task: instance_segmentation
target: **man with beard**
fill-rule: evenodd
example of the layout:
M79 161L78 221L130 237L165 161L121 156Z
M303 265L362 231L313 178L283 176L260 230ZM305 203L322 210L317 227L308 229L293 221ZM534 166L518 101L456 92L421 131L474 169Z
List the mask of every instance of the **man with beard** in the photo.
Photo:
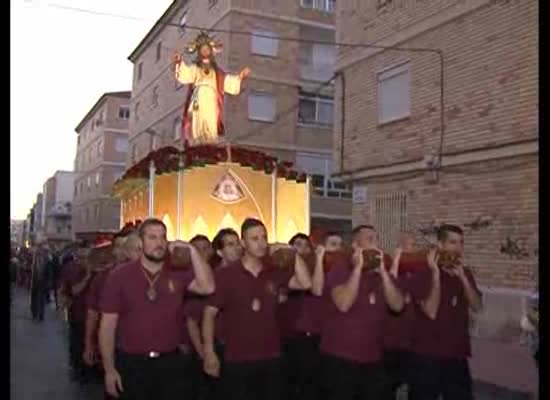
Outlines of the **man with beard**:
M404 304L402 293L396 286L395 280L385 268L391 260L377 247L376 231L369 225L363 225L353 229L353 241L354 253L351 261L342 261L332 266L327 274L325 291L329 299L322 327L321 351L324 356L328 396L328 400L381 399L385 389L385 377L383 364L382 329L382 321L388 307L396 312L400 312ZM377 252L380 263L379 267L373 270L366 270L363 250L373 250Z
M260 220L249 218L243 222L241 230L241 242L244 249L244 256L237 262L218 270L216 275L217 291L209 300L204 312L203 333L204 340L205 372L215 377L220 377L220 361L214 347L215 318L220 311L223 315L223 336L225 341L224 354L225 362L223 376L226 398L233 400L249 400L262 399L269 400L282 399L284 380L282 376L280 332L277 316L279 290L283 287L298 290L310 290L311 280L304 261L300 256L296 256L293 268L278 268L273 265L268 256L267 230Z
M425 400L472 400L472 381L467 358L471 355L471 348L469 332L469 309L477 313L482 307L481 293L477 287L471 269L463 266L463 255L464 241L462 228L447 223L439 228L437 249L432 249L428 255L428 269L418 273L406 284L418 311L415 315L412 348L414 354L411 360L411 398ZM444 261L439 258L446 254L454 254L459 257L451 261Z
M187 388L187 380L180 379L179 372L186 369L186 360L180 352L178 347L183 341L181 324L184 318L184 297L187 291L205 295L213 293L215 287L211 269L194 247L186 243L177 243L189 247L193 271L166 268L165 258L167 251L166 227L161 220L150 218L141 223L138 230L142 243L142 253L139 260L129 262L119 266L108 275L100 300L101 318L99 337L101 355L105 374L105 384L107 392L112 396L123 399L140 400L169 400L185 397Z
M191 44L187 46L187 53L192 54L197 53L197 58L194 64L190 65L185 64L180 54L176 53L174 57L175 77L179 82L190 85L188 95L184 106L183 117L183 138L185 143L190 139L196 142L212 142L217 140L219 136L224 135L223 114L224 94L239 95L241 88L241 82L249 76L250 70L246 67L237 75L226 74L216 63L214 53L221 51L222 45L212 38L205 32L201 32ZM191 134L188 133L191 127Z

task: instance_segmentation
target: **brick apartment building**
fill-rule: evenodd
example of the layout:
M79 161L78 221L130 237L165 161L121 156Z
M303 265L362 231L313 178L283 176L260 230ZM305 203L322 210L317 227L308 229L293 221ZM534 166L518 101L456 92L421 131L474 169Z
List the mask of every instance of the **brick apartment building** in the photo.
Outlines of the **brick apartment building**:
M433 228L442 222L455 223L465 227L466 256L484 292L485 308L475 321L472 333L488 345L474 355L474 371L478 378L520 390L532 390L532 379L525 375L533 372L534 366L522 367L528 350L511 352L497 343L519 343L519 321L525 294L536 285L538 261L538 1L443 0L431 1L399 0L337 2L337 42L355 43L366 42L378 45L442 50L444 62L444 135L442 140L440 94L441 85L440 58L437 52L418 52L374 49L340 48L336 69L342 73L336 83L335 159L336 175L354 184L353 224L371 222L379 228L382 242L388 250L395 245L395 234L402 229L415 230L421 242L434 240ZM438 169L439 148L443 161Z
M73 229L76 238L91 240L99 234L107 234L115 232L120 228L120 201L111 195L113 182L124 173L128 147L128 122L130 115L129 106L131 91L104 93L89 111L75 129L78 135L78 141L74 167L76 174L74 184Z
M333 84L320 85L332 78L336 57L335 46L307 45L295 42L279 40L278 37L312 38L332 42L335 36L334 19L335 0L292 0L276 1L226 0L210 1L195 0L173 2L129 57L134 66L133 87L132 91L128 167L143 158L150 150L169 145L181 146L181 115L188 88L176 82L170 65L174 50L182 51L199 32L186 26L251 32L273 37L273 39L234 34L214 34L224 45L223 52L217 56L217 61L226 71L235 73L245 66L251 67L252 74L238 97L225 96L225 116L226 136L232 143L260 150L297 164L298 168L313 174L314 194L312 198L312 227L327 226L333 229L349 230L351 226L351 188L330 178L333 169L332 154L334 109ZM283 118L276 117L288 110ZM185 55L187 63L193 61Z

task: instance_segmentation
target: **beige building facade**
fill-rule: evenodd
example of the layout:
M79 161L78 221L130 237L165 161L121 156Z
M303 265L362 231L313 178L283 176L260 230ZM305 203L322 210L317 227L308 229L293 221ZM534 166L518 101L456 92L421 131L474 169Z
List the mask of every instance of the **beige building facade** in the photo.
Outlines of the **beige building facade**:
M150 150L169 145L181 146L181 116L188 88L176 82L171 67L172 54L177 50L183 53L185 47L199 32L192 27L251 32L263 36L221 33L214 34L223 44L223 52L217 56L217 62L227 72L236 73L246 66L251 67L252 75L244 84L240 96L225 96L224 120L227 140L234 144L260 150L296 164L298 168L313 175L314 190L311 201L312 229L318 226L347 231L351 226L351 187L329 179L334 169L332 153L334 112L333 75L336 58L335 46L314 45L282 40L286 37L334 41L335 2L331 0L292 0L276 1L224 0L212 1L190 0L186 1L174 1L129 57L134 66L130 127L130 145L127 162L128 167L143 158ZM194 61L185 54L185 62Z
M396 234L401 230L413 230L422 244L435 241L434 228L444 222L459 224L465 229L466 263L472 266L485 298L485 309L475 320L472 333L481 340L518 345L521 339L519 323L525 297L538 283L538 1L444 0L430 1L386 0L337 2L337 42L367 42L375 45L422 49L418 51L340 48L336 70L340 72L336 85L335 163L337 176L354 185L353 222L376 224L386 251L396 246ZM533 373L534 364L514 373L495 374L479 365L511 365L514 360L501 358L511 354L508 349L493 349L491 355L475 354L474 371L479 378L518 390L533 390L533 382L525 374ZM441 119L441 88L444 95L444 132ZM524 348L517 357L525 359L527 352ZM442 81L441 60L445 68Z
M120 227L120 203L118 199L112 196L112 187L114 182L124 174L128 149L128 123L130 116L130 102L131 92L112 92L103 94L78 125L76 129L78 136L78 141L74 167L75 173L74 187L73 222L73 231L76 238L91 238L100 233L110 233L118 231Z

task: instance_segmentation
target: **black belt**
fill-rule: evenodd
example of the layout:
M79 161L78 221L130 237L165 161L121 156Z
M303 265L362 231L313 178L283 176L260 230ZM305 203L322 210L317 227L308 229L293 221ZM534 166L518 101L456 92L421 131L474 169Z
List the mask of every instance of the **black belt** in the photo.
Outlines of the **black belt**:
M160 352L152 351L145 353L135 354L131 353L127 353L120 351L117 352L117 355L129 359L150 360L162 358L169 356L177 355L182 353L177 349L174 350L167 352Z

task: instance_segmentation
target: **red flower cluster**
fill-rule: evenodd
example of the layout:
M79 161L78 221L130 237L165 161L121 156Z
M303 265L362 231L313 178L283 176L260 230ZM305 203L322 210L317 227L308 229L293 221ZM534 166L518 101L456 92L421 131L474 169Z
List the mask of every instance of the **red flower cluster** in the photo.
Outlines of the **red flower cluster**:
M272 174L276 167L278 177L299 182L305 182L307 177L305 173L300 173L292 169L293 163L286 161L278 161L277 158L267 155L259 151L252 150L239 147L228 147L212 145L200 145L187 148L183 152L172 146L165 147L151 152L144 158L127 170L123 177L114 184L119 185L122 181L130 179L147 179L149 175L149 171L150 161L153 160L157 174L161 174L174 172L178 170L180 166L180 159L183 160L183 167L184 169L231 161L245 167L250 167L255 170L259 171L263 171L267 174Z

